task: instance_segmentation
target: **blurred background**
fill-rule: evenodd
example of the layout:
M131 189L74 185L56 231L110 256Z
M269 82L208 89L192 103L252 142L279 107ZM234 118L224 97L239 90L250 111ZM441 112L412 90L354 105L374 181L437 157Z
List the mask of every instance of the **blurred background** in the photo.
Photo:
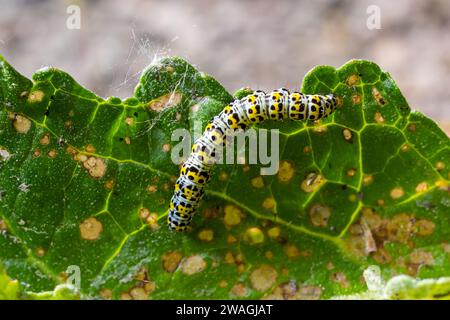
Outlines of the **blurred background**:
M421 111L446 126L450 121L450 0L376 0L342 1L332 0L310 1L230 0L226 1L188 0L146 1L142 0L112 1L0 0L0 52L14 67L27 76L43 66L51 65L69 72L84 86L105 97L112 95L124 98L131 95L143 68L157 58L166 55L178 55L187 59L201 70L214 76L231 92L244 86L269 90L282 86L292 89L298 88L305 73L317 64L340 66L351 58L373 59L385 70L389 71L413 108ZM79 29L68 29L67 21L71 14L66 11L71 4L80 7L81 24ZM370 28L367 24L374 12L372 5L379 9L381 28Z

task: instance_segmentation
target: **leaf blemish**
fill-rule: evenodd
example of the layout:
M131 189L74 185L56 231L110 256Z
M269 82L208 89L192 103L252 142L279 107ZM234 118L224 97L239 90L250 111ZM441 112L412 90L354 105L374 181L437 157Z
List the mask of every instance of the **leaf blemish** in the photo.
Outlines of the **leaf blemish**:
M25 134L30 130L31 126L31 121L27 118L23 116L16 114L13 119L13 126L16 131L21 134Z
M331 275L331 280L336 283L337 283L343 288L348 288L350 285L349 281L348 281L345 273L341 272L336 272Z
M353 95L352 98L352 102L355 106L356 105L361 103L361 96L356 94L357 95Z
M346 84L351 87L356 85L360 82L360 78L359 75L355 74L353 74L349 76L346 80Z
M224 212L224 223L226 227L232 227L238 225L241 221L242 216L243 218L243 213L241 209L234 205L229 204L225 207Z
M183 257L181 253L178 251L174 251L166 253L162 256L162 263L164 271L168 272L169 273L173 273L178 267Z
M204 271L207 266L207 264L204 258L200 255L193 255L189 257L188 257L182 261L181 266L181 270L184 274L188 275L192 275Z
M82 239L89 240L93 241L98 239L103 230L103 226L101 222L95 218L94 217L90 217L82 222L79 226L80 234Z
M276 203L275 199L272 197L267 197L269 198L265 198L262 204L262 206L264 209L271 210L275 209Z
M182 94L178 92L172 92L174 93L169 93L154 100L150 101L148 105L150 109L154 111L159 112L163 111L165 109L170 108L177 105L181 102L182 98Z
M404 196L405 192L404 192L403 188L399 187L396 187L390 191L390 195L392 199L396 200Z
M200 240L204 242L211 242L214 238L214 231L211 229L202 229L198 234L199 241Z
M50 138L48 133L47 133L43 135L40 140L40 144L43 145L48 145L50 142Z
M387 103L386 101L383 97L379 91L376 87L373 87L372 90L372 94L374 98L379 105L383 106Z
M346 141L351 142L353 137L352 131L347 128L343 129L342 132L343 136Z
M251 287L257 291L265 291L271 288L275 284L278 274L276 270L272 266L268 265L262 265L251 273L250 277L250 281Z
M248 291L245 285L241 282L239 282L234 285L231 290L231 294L237 297L243 297L247 295L247 291Z
M0 147L0 161L5 161L10 160L8 159L12 156L11 155L8 150L2 147Z
M297 246L293 244L288 244L283 247L284 252L288 258L289 259L293 260L298 258L301 254L301 253Z
M283 183L287 183L291 180L294 175L295 170L292 162L287 160L281 160L278 173L277 174L278 181L282 182Z
M310 219L311 222L314 226L319 227L326 227L328 224L329 219L331 215L331 211L330 208L322 204L316 204L311 207L309 211Z
M264 181L262 177L260 176L256 176L258 177L255 177L251 179L251 183L254 188L263 188L264 186Z
M85 161L81 160L83 164L84 168L88 170L90 176L94 178L101 178L105 174L107 167L103 160L102 159L91 156L92 157L88 157ZM83 157L80 159L84 159Z
M324 177L321 174L313 172L307 175L306 179L303 180L301 184L301 189L306 192L309 193L313 192L320 188L326 181Z
M265 238L263 231L260 228L256 227L251 227L246 230L243 237L244 240L251 245L256 245L260 244L264 242Z
M356 172L356 169L355 168L351 168L347 170L346 173L347 176L351 177L355 176Z
M44 92L40 90L36 90L36 91L31 92L28 97L28 102L33 103L41 102L44 96Z
M55 158L57 154L57 151L53 149L49 151L48 150L47 156L50 158Z

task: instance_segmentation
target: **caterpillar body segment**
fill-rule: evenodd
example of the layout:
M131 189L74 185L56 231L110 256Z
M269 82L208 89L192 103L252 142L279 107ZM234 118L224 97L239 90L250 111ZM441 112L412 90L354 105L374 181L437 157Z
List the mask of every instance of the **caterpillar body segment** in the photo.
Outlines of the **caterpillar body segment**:
M333 95L306 95L299 92L290 93L287 89L281 88L268 93L258 90L243 98L232 102L223 109L218 116L214 117L206 127L202 136L196 140L192 147L192 151L188 159L182 166L179 177L175 185L175 191L169 206L168 219L168 225L171 230L178 231L183 231L187 230L204 194L204 189L210 178L211 170L219 155L218 149L224 147L232 136L232 133L238 130L245 130L255 124L261 123L267 120L275 120L280 121L289 119L297 121L308 120L316 120L327 117L336 109L339 103L337 98Z

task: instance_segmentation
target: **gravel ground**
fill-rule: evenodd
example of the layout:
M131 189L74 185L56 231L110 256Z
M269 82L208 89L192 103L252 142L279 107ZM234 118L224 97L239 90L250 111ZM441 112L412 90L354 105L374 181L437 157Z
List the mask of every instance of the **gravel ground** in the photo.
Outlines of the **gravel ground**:
M53 65L70 73L83 85L103 96L115 95L123 98L131 95L141 70L155 58L165 55L180 55L215 77L231 91L246 85L268 90L281 86L298 88L305 73L315 65L322 64L338 66L353 58L372 59L391 73L412 106L441 122L450 122L450 0L426 0L301 1L290 0L280 1L203 1L199 0L181 1L112 1L0 0L0 53L20 71L28 76L42 66ZM81 30L69 30L66 26L67 8L72 3L81 7ZM379 6L381 14L381 30L370 30L366 27L367 7L372 4Z

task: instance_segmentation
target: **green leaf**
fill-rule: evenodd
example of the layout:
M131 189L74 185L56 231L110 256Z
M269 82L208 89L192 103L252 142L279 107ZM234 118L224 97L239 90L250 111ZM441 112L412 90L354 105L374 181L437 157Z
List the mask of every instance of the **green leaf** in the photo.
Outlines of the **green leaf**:
M258 298L323 299L366 291L363 272L369 265L379 265L384 279L403 273L418 278L437 278L448 276L450 268L449 189L450 139L429 119L417 112L412 112L394 81L373 62L354 60L337 69L321 66L312 70L303 81L302 91L306 93L334 93L342 99L343 105L333 116L320 123L266 123L264 128L280 128L280 170L276 176L260 176L260 165L218 165L199 214L194 219L194 229L188 234L173 234L165 226L166 213L179 167L171 162L170 151L179 141L171 141L172 131L181 128L192 129L196 120L206 122L234 98L219 84L179 58L164 58L144 70L134 96L123 101L114 97L105 100L80 86L67 74L51 67L36 72L31 81L20 75L2 58L0 68L0 181L1 261L11 277L17 278L31 292L49 291L73 276L69 271L74 266L80 269L82 296L129 299L220 298ZM249 91L241 90L235 96L240 96Z
M19 292L20 288L19 283L17 280L13 280L9 278L9 277L3 269L3 268L0 264L0 300L14 300L19 298Z
M39 293L29 292L24 292L18 280L12 280L6 273L0 263L0 300L16 300L20 299L35 300L75 300L79 299L79 294L77 290L73 285L67 284L63 284L57 285L53 291L37 292Z

